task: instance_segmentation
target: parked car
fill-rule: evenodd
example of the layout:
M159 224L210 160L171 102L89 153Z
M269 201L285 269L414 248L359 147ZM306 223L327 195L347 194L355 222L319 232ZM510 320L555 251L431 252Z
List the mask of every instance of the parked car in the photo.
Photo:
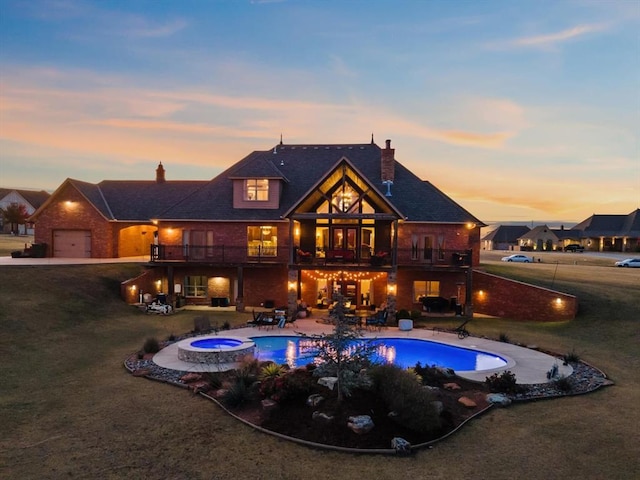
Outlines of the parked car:
M578 244L570 244L566 246L565 245L564 250L567 252L583 252L585 248L582 245Z
M615 266L620 267L631 267L640 268L640 258L629 258L621 261L615 262Z
M507 262L516 262L531 263L533 262L533 258L522 254L514 254L506 257L504 257L500 260Z

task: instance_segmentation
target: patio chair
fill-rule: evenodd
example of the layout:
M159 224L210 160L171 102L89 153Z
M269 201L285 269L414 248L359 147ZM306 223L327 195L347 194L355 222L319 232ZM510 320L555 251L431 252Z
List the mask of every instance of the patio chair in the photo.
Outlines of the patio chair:
M378 312L375 315L367 317L365 323L366 327L381 330L384 326L385 328L388 316L388 312L386 309Z

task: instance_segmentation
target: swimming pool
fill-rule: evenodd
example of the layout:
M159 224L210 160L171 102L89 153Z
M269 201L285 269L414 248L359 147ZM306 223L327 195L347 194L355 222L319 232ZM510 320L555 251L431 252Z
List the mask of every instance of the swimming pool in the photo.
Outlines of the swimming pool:
M424 366L435 365L452 369L456 371L477 371L494 369L506 366L507 362L504 358L491 353L434 342L426 340L402 338L384 338L371 340L377 347L373 360L384 363L392 363L404 368L413 367L418 361ZM266 336L262 337L250 337L256 346L254 355L261 361L272 361L279 364L287 364L292 368L305 365L314 361L314 355L308 339L294 336Z

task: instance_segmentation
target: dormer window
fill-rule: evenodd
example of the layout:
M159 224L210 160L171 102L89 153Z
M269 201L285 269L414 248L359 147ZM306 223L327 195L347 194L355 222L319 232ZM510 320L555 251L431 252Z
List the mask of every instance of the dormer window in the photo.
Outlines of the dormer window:
M269 201L269 179L246 179L244 182L244 201Z

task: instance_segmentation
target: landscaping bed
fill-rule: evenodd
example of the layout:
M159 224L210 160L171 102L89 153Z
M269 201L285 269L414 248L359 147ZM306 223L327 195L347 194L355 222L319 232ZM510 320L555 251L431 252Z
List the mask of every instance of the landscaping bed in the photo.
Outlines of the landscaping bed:
M280 367L282 376L296 380L287 382L261 377L260 371L270 362L260 363L252 359L246 362L253 369L240 393L234 392L238 377L246 374L233 371L221 373L188 373L159 367L151 360L152 354L133 354L125 362L126 368L136 375L166 382L188 388L195 393L203 394L217 402L232 414L252 425L277 434L323 446L370 450L391 449L392 439L400 437L414 446L433 442L443 438L492 405L487 396L494 388L486 382L480 383L463 379L436 367L421 367L423 388L429 391L429 404L436 403L438 411L437 424L427 430L412 429L411 422L400 422L390 405L375 388L356 388L339 402L337 392L317 383L319 379L313 375L313 366L289 371L286 367ZM507 401L527 401L586 393L611 383L602 372L580 361L571 362L574 373L569 377L538 385L518 385L506 394ZM347 427L350 417L368 415L375 426L369 433L356 433ZM319 394L323 400L316 406L309 405L308 398ZM460 402L464 397L466 405Z

